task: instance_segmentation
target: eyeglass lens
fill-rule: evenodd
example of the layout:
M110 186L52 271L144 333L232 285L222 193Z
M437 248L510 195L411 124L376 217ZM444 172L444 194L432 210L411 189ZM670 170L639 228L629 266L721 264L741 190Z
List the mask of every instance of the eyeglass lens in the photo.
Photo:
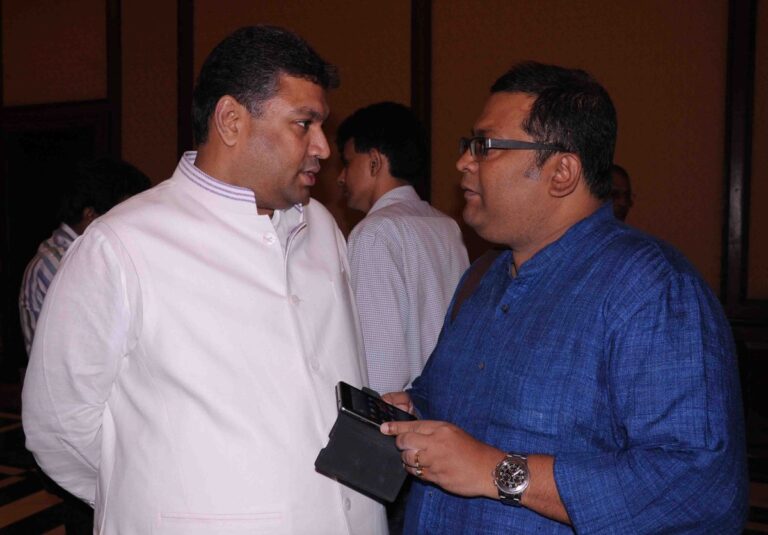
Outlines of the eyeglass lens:
M487 153L485 142L485 138L481 137L465 138L460 138L460 154L464 154L468 149L473 157L485 156Z

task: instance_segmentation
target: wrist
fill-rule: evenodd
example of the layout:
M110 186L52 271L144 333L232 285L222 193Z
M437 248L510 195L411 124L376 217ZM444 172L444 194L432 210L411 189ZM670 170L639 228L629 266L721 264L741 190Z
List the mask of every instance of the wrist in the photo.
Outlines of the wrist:
M497 492L497 497L502 503L516 507L521 507L523 498L530 485L530 473L526 455L515 453L507 453L497 464L494 469L492 475L492 480Z

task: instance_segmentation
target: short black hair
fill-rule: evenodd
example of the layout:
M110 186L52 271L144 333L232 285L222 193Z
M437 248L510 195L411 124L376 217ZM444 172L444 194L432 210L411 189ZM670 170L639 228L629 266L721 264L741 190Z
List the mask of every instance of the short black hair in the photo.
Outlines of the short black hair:
M410 182L419 192L423 187L428 170L429 153L426 132L422 124L409 108L401 104L393 102L380 102L357 110L339 125L336 140L339 151L343 158L344 145L352 138L356 153L363 153L375 148L386 156L389 162L391 176Z
M629 181L630 178L628 173L625 168L618 164L614 163L611 166L611 172L619 174L626 178Z
M151 184L150 179L134 166L124 161L108 157L102 157L79 163L76 167L71 187L65 192L59 212L59 220L64 222L71 226L77 224L82 220L83 210L89 207L94 209L100 215L105 213L126 198L149 188Z
M618 164L613 163L610 169L611 179L613 182L613 173L617 174L621 176L626 180L627 186L627 192L631 197L632 193L632 182L630 177L628 173L625 168Z
M339 80L336 67L324 61L310 46L307 42L293 32L274 26L258 25L238 29L218 44L205 60L195 86L192 107L193 129L196 142L202 145L208 138L208 122L220 98L228 94L255 116L259 116L262 104L278 91L279 75L284 74L306 79L326 89L338 87Z
M515 65L491 86L491 92L525 93L535 97L535 101L522 127L536 142L556 145L579 156L590 192L598 199L606 199L610 194L611 188L610 167L613 159L617 130L616 111L608 93L593 77L583 70L566 68L529 61ZM539 166L556 152L547 150L537 152L537 162Z

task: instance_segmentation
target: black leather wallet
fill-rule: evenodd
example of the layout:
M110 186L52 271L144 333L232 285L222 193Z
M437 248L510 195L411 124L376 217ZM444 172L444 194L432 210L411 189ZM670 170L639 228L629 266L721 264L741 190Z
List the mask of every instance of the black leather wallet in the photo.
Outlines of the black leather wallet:
M382 434L377 427L361 421L343 412L339 412L337 419L331 431L328 445L321 450L315 462L316 470L359 492L379 501L394 502L407 476L402 464L400 453L395 444L395 437Z

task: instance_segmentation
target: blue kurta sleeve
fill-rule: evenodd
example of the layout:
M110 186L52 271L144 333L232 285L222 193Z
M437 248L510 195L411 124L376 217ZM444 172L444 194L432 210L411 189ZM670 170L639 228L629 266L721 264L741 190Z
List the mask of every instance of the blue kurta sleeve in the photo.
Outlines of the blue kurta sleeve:
M662 276L656 272L653 282L641 277L612 296L618 301L638 303L633 307L606 307L607 320L606 348L609 370L610 406L620 448L614 451L560 452L555 458L555 479L560 494L577 533L741 533L747 512L747 483L744 430L735 351L729 325L718 302L698 276L674 271Z

